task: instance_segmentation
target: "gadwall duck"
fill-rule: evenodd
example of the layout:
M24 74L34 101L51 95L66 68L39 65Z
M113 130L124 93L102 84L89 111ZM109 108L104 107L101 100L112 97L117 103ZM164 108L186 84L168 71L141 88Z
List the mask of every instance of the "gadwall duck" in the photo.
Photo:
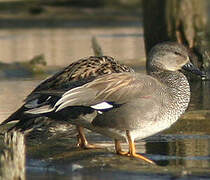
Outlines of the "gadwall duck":
M44 115L42 114L31 115L24 113L30 110L39 107L41 107L46 104L50 102L55 102L61 97L57 97L56 94L67 91L70 89L80 86L95 79L95 78L106 74L126 72L135 72L132 68L126 66L118 63L116 60L111 57L105 56L93 56L81 59L71 64L62 70L53 75L42 82L32 91L24 101L26 102L15 112L6 119L1 125L7 124L9 122L19 120L16 124L9 129L9 131L14 130L18 130L25 131L36 125L35 119ZM78 135L78 146L86 149L93 148L97 146L89 144L84 134L82 126L77 125ZM75 118L78 114L83 113L83 109L74 108L69 112L71 113L70 117L74 116ZM61 117L63 118L62 121L67 121L67 118L64 112ZM55 93L54 95L47 95L46 92ZM60 119L62 118L53 115L53 119L57 118ZM77 112L72 112L73 109ZM51 97L51 99L48 98Z
M187 79L183 73L178 70L183 69L188 70L195 74L202 75L201 71L191 64L187 48L180 44L167 42L154 46L148 56L147 65L147 69L148 75L133 72L130 68L116 64L118 71L116 69L112 70L112 66L108 66L102 70L100 65L87 64L90 59L81 60L71 65L42 83L26 98L25 103L19 110L2 123L4 124L14 119L13 116L21 119L19 123L24 122L24 117L30 116L47 116L59 120L66 120L73 124L77 125L80 137L80 144L87 143L81 127L84 127L112 138L115 140L115 145L116 153L121 155L139 158L151 163L153 163L153 161L141 155L136 153L134 140L142 139L157 133L168 128L177 121L181 114L183 114L187 108L190 100L190 87ZM129 145L129 152L123 152L120 145L121 141L127 141ZM109 57L101 57L105 62ZM93 76L91 74L98 71L102 71ZM81 62L85 63L85 68L82 68ZM88 75L83 77L83 73ZM110 71L106 74L104 71ZM91 57L95 59L101 58Z

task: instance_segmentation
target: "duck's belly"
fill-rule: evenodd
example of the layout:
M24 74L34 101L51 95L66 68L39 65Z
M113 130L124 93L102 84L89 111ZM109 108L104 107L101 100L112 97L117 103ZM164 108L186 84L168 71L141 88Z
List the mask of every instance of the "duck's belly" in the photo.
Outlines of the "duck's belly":
M72 124L78 125L88 129L94 132L104 135L113 139L122 140L120 141L125 141L127 140L126 135L126 131L124 130L120 130L115 128L103 127L95 126L92 124L93 114L90 115L82 116L82 118L76 119L71 121ZM164 130L170 127L173 123L171 123L168 121L153 121L153 122L148 124L148 125L141 128L135 129L130 129L131 137L135 140L142 139L151 136Z
M124 141L126 140L126 134L124 130L120 130L112 128L104 127L94 126L92 123L93 119L97 116L97 112L96 111L91 114L82 115L79 117L75 119L69 119L69 122L74 125L80 126L84 128L88 129L94 132L104 135L113 139L116 139Z
M131 135L133 138L134 139L139 140L137 139L142 139L153 135L158 133L164 130L169 128L173 123L171 123L167 121L160 121L158 122L154 122L149 126L147 126L141 129L137 129L133 130L130 131Z
M151 136L160 132L164 130L169 128L172 124L167 122L162 122L163 121L159 122L154 122L149 126L147 126L143 128L130 130L130 133L133 140L137 140L146 138L147 137ZM112 128L104 128L93 126L93 128L91 127L89 128L88 126L87 128L93 131L95 131L99 133L109 137L115 139L126 141L127 140L126 135L126 131L124 130L120 130Z

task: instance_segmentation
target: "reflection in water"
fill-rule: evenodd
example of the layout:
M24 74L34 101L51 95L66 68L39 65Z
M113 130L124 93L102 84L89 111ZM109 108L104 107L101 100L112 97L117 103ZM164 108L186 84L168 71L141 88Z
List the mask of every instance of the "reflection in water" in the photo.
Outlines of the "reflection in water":
M210 85L209 81L205 81L201 83L203 84L202 85L201 89L203 96L202 95L202 100L203 108L207 108L210 109Z
M162 166L166 166L167 165L180 167L181 166L187 168L209 168L210 166L210 161L209 163L210 157L209 158L210 152L209 153L210 146L210 135L207 136L203 135L177 135L174 134L170 135L164 135L161 137L154 137L152 143L150 140L146 144L147 153L149 154L153 154L155 160L157 160L157 163ZM154 142L154 138L157 138L156 142Z
M191 110L203 110L210 109L210 82L208 81L201 81L203 82L197 81L199 82L195 82L191 83L191 92L192 90L191 97L191 102L188 109Z

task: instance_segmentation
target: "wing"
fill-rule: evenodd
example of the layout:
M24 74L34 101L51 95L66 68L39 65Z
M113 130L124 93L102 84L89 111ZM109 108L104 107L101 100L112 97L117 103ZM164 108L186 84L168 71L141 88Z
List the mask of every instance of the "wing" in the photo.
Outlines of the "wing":
M88 106L101 111L113 108L119 106L132 100L136 98L147 98L154 93L154 89L150 88L152 83L161 84L157 80L149 76L143 74L139 75L132 73L114 73L109 75L105 75L96 79L95 80L80 87L75 88L70 90L63 94L62 98L57 101L53 108L57 111L59 111L67 107L72 106Z
M125 72L133 72L132 69L124 65L117 63L113 58L106 56L99 57L91 56L92 57L81 59L76 62L71 64L67 67L61 71L50 77L44 81L33 90L28 96L25 100L25 107L31 109L36 108L47 105L48 106L53 106L55 103L65 91L72 89L76 87L79 87L91 81L97 77L101 75L114 73Z

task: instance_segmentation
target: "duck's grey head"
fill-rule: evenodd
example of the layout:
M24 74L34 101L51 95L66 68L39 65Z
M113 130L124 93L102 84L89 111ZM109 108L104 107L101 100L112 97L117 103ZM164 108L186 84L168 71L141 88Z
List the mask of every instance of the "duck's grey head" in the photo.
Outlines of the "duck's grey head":
M190 71L193 73L200 75L203 73L190 62L189 52L187 48L183 45L173 42L165 42L156 45L152 48L148 56L147 65L147 69L148 73L152 73L150 72L158 70L177 71L183 69Z

